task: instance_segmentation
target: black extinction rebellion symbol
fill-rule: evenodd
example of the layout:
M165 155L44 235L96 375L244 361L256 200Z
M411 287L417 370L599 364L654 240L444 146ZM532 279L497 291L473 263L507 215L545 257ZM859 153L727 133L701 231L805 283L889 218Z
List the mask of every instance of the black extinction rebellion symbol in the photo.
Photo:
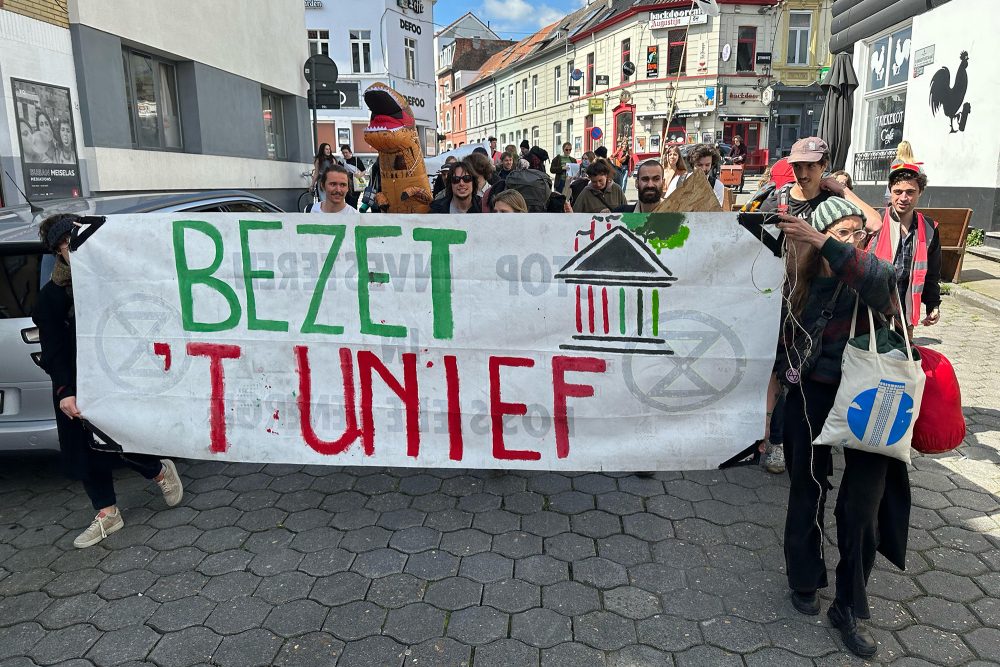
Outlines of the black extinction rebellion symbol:
M185 355L179 357L177 366L169 373L165 373L162 359L154 354L153 343L163 338L163 332L171 322L180 322L180 313L168 303L157 296L146 294L133 294L123 298L106 308L99 321L95 341L96 354L100 366L112 381L124 390L158 394L171 388L184 376L190 364L190 358Z
M741 340L729 326L717 318L702 312L686 310L669 313L664 323L663 336L675 352L673 356L659 357L654 365L626 354L623 360L623 375L630 392L643 403L663 412L687 412L703 408L719 401L739 385L745 374L746 366L746 352Z

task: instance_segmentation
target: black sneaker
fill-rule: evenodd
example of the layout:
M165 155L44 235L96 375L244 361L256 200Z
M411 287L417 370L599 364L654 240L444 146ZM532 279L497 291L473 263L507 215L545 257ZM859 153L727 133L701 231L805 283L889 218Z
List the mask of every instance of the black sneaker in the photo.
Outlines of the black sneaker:
M852 608L843 606L839 602L835 601L828 610L828 616L832 625L839 630L843 641L848 650L857 656L866 659L874 657L878 649L878 645L868 630L861 625L855 615Z
M820 610L819 600L815 591L810 592L802 591L792 591L790 598L792 604L795 609L801 613L806 615L813 616L818 615Z

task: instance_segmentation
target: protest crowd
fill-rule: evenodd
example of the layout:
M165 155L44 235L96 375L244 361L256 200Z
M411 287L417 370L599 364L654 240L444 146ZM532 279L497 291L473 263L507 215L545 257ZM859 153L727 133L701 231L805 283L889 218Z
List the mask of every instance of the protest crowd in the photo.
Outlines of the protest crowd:
M941 246L934 221L916 211L928 183L920 163L906 155L891 166L883 213L854 194L847 172L830 173L830 148L821 137L799 139L786 159L793 177L773 180L765 173L758 190L741 209L759 216L782 233L786 274L779 339L767 399L765 436L749 453L771 474L788 474L791 481L784 538L789 594L793 606L805 616L821 611L817 591L828 586L822 524L832 465L831 445L813 444L836 406L847 344L857 329L892 347L892 321L908 340L916 327L936 325L940 315ZM461 158L449 157L439 172L429 175L430 214L534 213L556 215L567 214L654 213L692 178L705 179L721 205L726 200L719 172L723 159L715 145L695 145L683 155L678 145L669 146L661 159L633 165L626 151L610 156L605 146L576 157L569 142L554 159L544 149L524 143L499 148L491 137L489 150L480 146ZM172 461L145 455L124 455L98 448L75 403L75 343L70 244L76 217L64 215L46 219L41 228L42 241L56 257L57 267L41 294L35 320L40 330L43 366L53 379L60 440L69 476L80 480L98 515L73 543L80 548L92 546L124 526L110 471L118 461L159 485L168 507L182 502L183 486ZM909 509L909 484L905 462L875 453L844 448L845 469L835 510L838 551L834 602L827 615L851 652L868 659L879 648L862 621L870 616L866 585L878 550L898 565L905 558ZM346 145L337 157L328 143L318 146L311 180L317 196L304 212L312 214L380 213L380 177L377 163L367 171ZM634 202L624 193L634 186Z

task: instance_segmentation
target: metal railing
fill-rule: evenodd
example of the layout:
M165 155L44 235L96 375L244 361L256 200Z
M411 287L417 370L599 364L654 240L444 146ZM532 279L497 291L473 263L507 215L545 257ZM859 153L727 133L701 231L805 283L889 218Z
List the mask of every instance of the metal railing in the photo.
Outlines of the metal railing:
M854 169L852 174L853 180L860 183L865 182L887 182L890 166L896 156L896 149L889 149L856 153L854 163Z

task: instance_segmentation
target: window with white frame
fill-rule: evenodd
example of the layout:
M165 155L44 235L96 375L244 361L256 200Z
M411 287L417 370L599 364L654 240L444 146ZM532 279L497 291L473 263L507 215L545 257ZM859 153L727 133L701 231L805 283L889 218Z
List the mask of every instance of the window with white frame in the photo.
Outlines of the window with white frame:
M522 110L526 111L528 108L528 79L524 78L521 83L522 89Z
M506 96L506 89L500 87L500 113L502 118L505 112Z
M521 93L520 82L515 82L514 87L514 98L515 96L514 104L514 112L517 113L518 109L518 102L516 98L521 97ZM521 110L523 111L525 110L522 102Z
M488 95L488 114L490 122L494 121L496 112L494 92L490 91Z
M509 117L513 116L514 112L515 102L515 94L514 85L510 84L508 87L507 114Z
M309 45L310 55L329 55L329 30L307 30L307 38Z
M404 52L405 78L409 80L415 80L417 77L417 55L416 57L417 42L415 38L404 38Z
M445 112L445 128L446 132L452 131L452 116L450 111Z
M371 58L371 31L367 30L350 30L349 33L352 58L352 73L372 73Z
M812 13L807 11L790 11L789 16L789 28L787 42L787 52L786 63L790 65L809 65L809 51Z
M561 102L561 93L562 79L561 66L556 66L554 69L554 99L555 103Z
M532 146L537 146L539 142L540 131L538 126L534 126L532 129L532 135L531 133L532 141L531 140Z
M562 155L562 124L560 120L553 123L553 152L552 154L557 156Z
M870 67L862 84L865 90L864 99L865 135L864 148L868 151L894 151L902 139L905 116L907 78L909 74L910 46L912 35L912 26L907 26L892 33L883 35L865 43L868 62L879 63L880 67Z
M536 109L538 105L538 76L533 74L532 79L532 108Z

